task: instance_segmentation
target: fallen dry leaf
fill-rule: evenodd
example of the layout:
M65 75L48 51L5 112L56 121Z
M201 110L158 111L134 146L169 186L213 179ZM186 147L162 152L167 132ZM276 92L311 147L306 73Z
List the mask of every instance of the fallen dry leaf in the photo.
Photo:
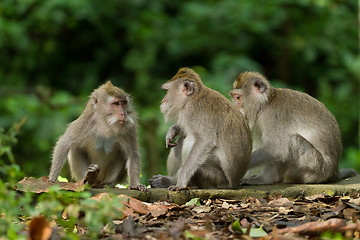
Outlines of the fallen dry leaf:
M16 189L20 191L37 193L48 192L48 188L54 185L58 185L60 189L74 191L84 191L85 186L83 182L84 181L76 182L78 183L70 182L50 182L48 177L47 176L43 176L38 179L31 177L24 177L21 181L16 184Z
M150 212L153 217L158 217L162 215L165 215L168 211L169 210L173 208L178 207L177 205L166 205L154 204L150 204L147 206Z
M352 208L347 208L342 211L342 212L345 218L350 219L352 219L354 215L354 213L355 215L358 211Z
M126 205L126 209L122 209L123 213L124 213L125 217L132 215L135 213L142 214L142 215L150 213L153 217L158 217L167 213L167 211L171 209L179 206L175 204L172 205L168 204L156 204L146 203L134 198L130 197L126 195L121 194L117 196L121 204L122 203L125 207ZM95 199L110 198L110 195L107 193L100 193L92 197L93 198Z
M207 213L211 211L211 207L207 206L196 206L198 207L193 207L195 208L191 209L197 213Z
M32 218L32 219L29 225L29 232L28 239L31 240L46 240L50 239L52 233L52 229L44 216L39 216Z
M225 201L224 201L222 205L222 208L228 209L232 206L230 204Z
M308 234L311 235L316 235L322 232L333 230L332 231L338 230L345 225L345 223L343 219L334 218L323 222L309 222L299 226L295 227L291 227L283 229L276 231L280 234L287 233L298 233L302 235Z
M130 197L126 195L121 194L117 196L121 201L121 202L129 208L136 212L140 214L145 214L149 213L149 210L146 204L145 204L141 201L137 199Z
M293 206L293 202L286 198L280 198L273 200L268 203L269 205L278 206L289 206L287 207Z
M109 200L111 199L111 195L108 193L99 193L91 197L91 199L100 200L104 199Z

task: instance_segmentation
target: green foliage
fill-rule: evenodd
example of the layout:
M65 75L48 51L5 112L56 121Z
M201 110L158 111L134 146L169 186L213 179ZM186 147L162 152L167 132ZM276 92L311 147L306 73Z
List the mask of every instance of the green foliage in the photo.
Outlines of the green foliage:
M326 233L322 233L320 237L321 240L342 240L346 239L341 233L337 232L333 233L331 232L324 232Z
M48 170L50 165L51 151L58 137L62 134L65 129L67 124L76 118L81 112L83 107L82 104L85 100L75 98L66 92L60 91L53 93L45 93L51 89L41 87L37 87L31 92L24 94L19 93L3 96L0 106L4 114L0 121L0 126L8 126L16 119L22 119L25 115L27 120L18 135L20 144L16 145L17 142L13 142L13 151L17 161L28 174L39 177L48 174ZM2 148L3 152L8 148Z
M191 205L200 206L201 204L200 199L198 198L194 198L192 199L185 204L186 206Z
M0 182L0 198L2 202L0 209L1 218L0 219L0 235L6 236L10 239L16 239L23 238L21 230L25 230L24 219L42 215L46 217L49 221L54 221L64 229L64 233L68 236L75 236L77 226L87 229L86 235L95 239L100 234L102 229L105 225L110 224L115 219L121 219L123 207L115 196L98 200L90 199L91 195L89 192L75 192L60 190L56 188L51 189L48 193L43 193L39 195L27 192L20 194L13 190L7 188L3 182ZM64 211L66 212L66 218L63 217Z
M200 238L202 237L197 236L189 231L190 230L186 230L184 233L186 239L195 240L205 240L205 238Z
M344 152L342 166L355 167L360 171L359 144L359 91L360 59L358 50L357 5L355 1L276 0L272 1L230 0L219 1L205 0L181 1L109 0L105 1L85 0L67 1L28 0L24 1L4 0L0 2L0 110L2 114L0 126L6 128L26 115L28 119L14 152L15 158L26 174L36 176L47 175L53 146L69 122L77 117L85 103L87 95L102 82L109 79L116 85L131 93L136 103L139 114L142 152L145 178L165 170L164 163L168 152L164 148L163 139L167 128L159 111L159 104L164 94L160 89L162 83L173 76L179 67L188 66L198 71L206 84L226 95L236 75L242 71L253 70L263 72L274 85L302 90L317 98L325 104L338 120L343 138Z
M123 206L117 198L113 196L96 200L90 199L91 195L89 192L74 192L61 190L55 185L49 189L49 193L36 194L28 192L23 193L19 193L13 189L14 184L24 175L15 161L12 152L12 145L17 142L16 136L25 119L19 123L15 124L5 133L2 129L0 136L0 168L1 172L0 185L0 235L5 236L9 239L26 239L25 232L26 225L24 220L41 215L46 217L50 221L54 221L65 230L65 234L64 238L73 239L78 239L76 232L76 227L81 226L87 230L86 235L94 239L101 233L101 229L107 224L111 223L115 219L121 219ZM4 157L9 161L5 163ZM63 217L65 211L66 218Z
M262 229L264 228L261 227L257 228L251 228L249 234L250 237L258 238L259 237L264 237L268 234ZM241 225L238 218L236 221L235 220L231 226L231 229L236 232L240 232L244 234L246 233L247 229L242 227L241 226Z
M12 147L18 142L16 137L21 127L25 122L27 118L24 118L18 123L13 124L6 132L3 128L0 128L0 179L6 182L9 182L10 185L14 185L24 174L20 171L20 167L16 164L14 156L12 151Z

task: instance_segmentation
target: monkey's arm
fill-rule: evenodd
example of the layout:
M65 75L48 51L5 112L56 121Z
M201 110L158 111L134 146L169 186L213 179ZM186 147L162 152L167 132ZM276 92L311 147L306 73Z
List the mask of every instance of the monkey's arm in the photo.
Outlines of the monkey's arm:
M172 190L179 190L186 189L188 184L190 180L196 172L206 160L208 157L210 152L215 146L212 142L202 139L197 139L188 156L185 162L179 170L178 174L177 175L177 182L175 186L171 186L167 189Z
M138 145L137 141L136 134L132 135L135 137L131 138L129 142L132 143L131 149L132 148L131 152L129 152L129 157L127 161L127 169L129 180L129 188L142 191L146 191L147 190L145 185L141 184L140 183L140 170L141 172L140 165L140 157L138 151Z
M166 148L168 148L175 147L177 144L173 142L175 138L178 134L181 134L181 127L178 125L174 125L169 128L165 138L166 142Z
M57 181L60 172L66 161L68 153L70 149L72 142L69 138L65 133L58 141L56 145L53 153L52 162L51 168L49 176L49 180L54 182Z

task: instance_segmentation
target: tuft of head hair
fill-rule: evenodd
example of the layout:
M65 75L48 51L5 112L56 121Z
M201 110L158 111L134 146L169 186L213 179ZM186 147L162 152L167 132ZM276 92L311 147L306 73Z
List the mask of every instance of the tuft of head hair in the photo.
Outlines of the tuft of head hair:
M268 81L262 74L255 72L248 71L246 72L245 72L238 74L233 84L233 89L238 89L242 88L243 85L247 82L253 80L259 79L267 83Z
M116 98L120 98L127 94L121 89L115 86L110 82L112 81L108 81L104 84L102 85L97 89L103 89L107 94Z
M170 80L167 82L170 82L180 78L185 79L187 79L193 81L199 81L200 80L200 76L193 70L191 68L185 67L184 68L180 68L174 77Z

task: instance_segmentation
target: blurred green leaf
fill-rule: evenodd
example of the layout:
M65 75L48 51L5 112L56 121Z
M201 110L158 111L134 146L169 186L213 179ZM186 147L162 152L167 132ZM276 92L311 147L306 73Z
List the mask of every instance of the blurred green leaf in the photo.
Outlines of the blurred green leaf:
M185 204L187 206L191 205L200 206L201 204L200 199L198 198L194 198L192 199Z

